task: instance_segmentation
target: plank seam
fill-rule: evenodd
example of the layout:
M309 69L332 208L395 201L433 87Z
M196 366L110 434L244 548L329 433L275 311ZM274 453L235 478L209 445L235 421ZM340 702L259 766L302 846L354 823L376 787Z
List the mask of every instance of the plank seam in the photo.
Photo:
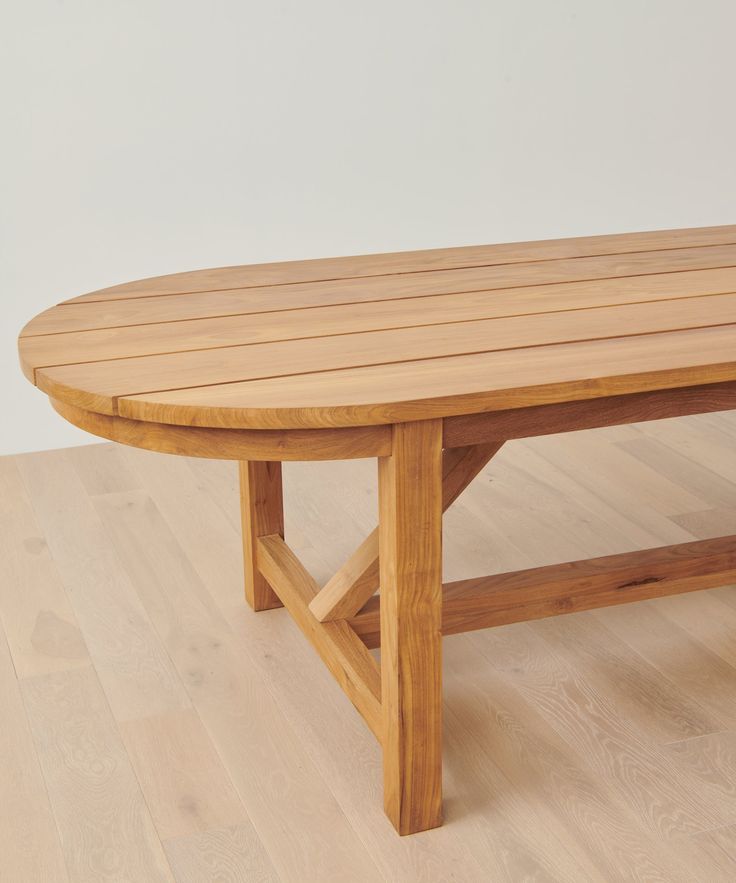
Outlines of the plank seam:
M488 350L482 349L460 353L411 358L338 367L334 367L301 372L296 372L251 378L244 378L189 386L121 393L108 396L115 403L118 399L192 389L203 389L215 386L224 386L240 383L250 383L262 381L346 371L358 371L362 369L382 366L434 361L440 359L452 359L497 352L508 352L565 346L611 340L622 340L645 337L658 337L669 334L678 334L689 331L704 331L710 328L736 328L736 322L726 322L693 327L678 328L665 331L617 335L608 335L603 337L575 339L549 343L532 344ZM144 358L156 358L158 354Z
M707 248L725 247L736 244L736 240L730 241L687 246L680 245L640 250L613 252L597 252L592 254L560 256L514 261L502 261L495 263L466 264L449 267L434 267L421 270L410 270L385 273L371 273L354 276L341 276L316 279L292 280L285 282L260 283L253 285L241 285L228 288L208 288L179 292L166 292L147 294L132 298L102 297L94 300L90 299L60 302L57 306L84 303L95 303L129 299L142 300L153 297L172 296L179 296L212 292L256 288L275 288L292 284L319 284L325 282L337 282L391 276L416 275L431 272L443 272L466 269L481 269L487 267L507 267L522 264L538 264L558 260L575 260L583 258L611 257L640 254L653 254L661 252ZM226 269L237 269L238 265L231 267L215 268L187 271L192 273ZM359 258L363 255L352 255L344 258ZM613 236L626 234L608 234ZM426 249L430 252L438 249ZM641 231L645 233L658 231Z
M126 355L69 362L57 362L32 366L34 372L40 369L118 361L139 358L146 358L162 355L175 355L180 353L199 352L259 345L314 340L391 331L409 330L419 328L437 327L443 325L471 324L498 320L568 313L577 313L602 309L612 309L658 303L662 304L692 300L709 297L722 297L736 294L736 290L713 292L640 300L631 302L599 304L561 309L539 310L522 313L511 313L495 316L482 316L470 319L461 319L438 322L426 322L410 325L394 325L337 332L325 334L247 341L209 346L203 346L174 350ZM41 337L58 337L63 335L84 334L92 331L144 327L155 325L170 325L185 321L194 322L228 318L233 316L218 316L195 319L172 320L165 322L126 326L111 326L104 328L31 335L24 339L37 339ZM231 315L261 315L248 313ZM272 312L292 312L289 310Z

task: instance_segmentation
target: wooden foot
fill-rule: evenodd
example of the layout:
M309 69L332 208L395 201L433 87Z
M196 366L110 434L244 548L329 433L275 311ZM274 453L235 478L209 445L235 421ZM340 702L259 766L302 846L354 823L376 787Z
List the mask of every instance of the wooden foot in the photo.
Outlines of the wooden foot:
M282 606L280 599L272 589L258 567L257 554L257 541L259 537L284 534L281 462L240 461L240 481L245 587L246 600L256 612Z
M402 836L441 825L442 723L441 651L442 575L441 535L442 503L442 420L433 420L394 425L392 456L379 459L379 529L381 601L381 651L383 734L384 804L387 815Z

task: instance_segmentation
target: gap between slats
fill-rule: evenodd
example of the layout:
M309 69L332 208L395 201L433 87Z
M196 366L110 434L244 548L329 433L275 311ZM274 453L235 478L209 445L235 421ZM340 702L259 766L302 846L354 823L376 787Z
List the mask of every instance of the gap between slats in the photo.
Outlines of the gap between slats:
M409 325L392 325L347 331L289 337L277 337L266 340L238 341L232 343L164 350L148 353L138 353L110 357L48 363L33 365L34 379L36 371L51 368L144 358L198 352L230 349L242 347L350 336L360 334L371 334L389 331L409 330L419 328L438 327L444 325L454 326L488 321L556 314L589 312L604 309L635 306L654 303L664 304L675 301L679 302L711 297L723 297L736 294L736 289L732 291L639 300L617 304L600 304L562 309L536 310L528 312L503 314L495 316L432 322L420 322ZM517 347L513 346L494 350L480 350L476 352L494 351L559 344L542 342L538 344L527 344ZM715 327L732 323L726 322L703 326L688 326L676 329L667 329L666 333L675 330L686 330L693 327ZM611 335L611 338L574 338L564 342L577 342L596 339L609 339L623 335ZM84 334L92 329L75 332L61 332L45 336L57 337L61 334ZM199 320L178 320L183 321L203 321ZM169 322L153 324L173 324ZM643 334L657 332L639 332ZM140 326L122 326L127 327L144 327ZM633 334L624 336L639 336Z
M64 400L63 387L107 399L114 403L119 398L184 389L297 376L413 362L427 362L435 359L561 346L597 341L631 339L647 335L670 334L684 331L726 327L736 324L733 305L728 318L718 322L718 312L695 325L693 315L682 316L667 328L656 327L659 322L659 314L632 318L629 323L621 320L620 313L635 313L642 304L608 307L609 314L619 313L619 333L607 333L608 327L604 323L600 333L590 325L566 331L564 312L554 314L564 332L570 336L555 340L555 331L542 326L535 333L540 339L531 339L518 331L504 331L502 325L496 327L497 340L489 347L485 338L493 333L495 323L514 322L506 319L477 320L466 324L487 327L476 334L477 340L467 341L463 351L461 342L451 341L449 345L461 351L450 351L441 331L444 323L428 327L438 332L435 338L422 339L400 357L390 358L401 345L401 338L388 331L361 332L364 338L382 334L387 335L382 342L379 337L356 359L353 351L338 348L327 353L311 348L301 353L305 370L295 370L294 358L276 367L284 356L267 348L280 346L283 352L286 344L262 344L263 373L254 375L256 364L260 368L257 356L250 359L251 365L199 366L199 370L209 373L209 378L196 376L197 383L191 383L195 372L191 366L180 366L170 360L160 371L158 383L155 387L145 386L134 391L119 392L119 385L125 384L127 375L112 370L121 360L105 360L34 370L34 381L46 392ZM138 372L149 381L155 375L157 360L167 358L166 354L138 357ZM94 384L88 376L75 376L75 369L82 368L85 364L98 365ZM190 376L181 386L168 384L166 380L186 367ZM517 342L504 345L502 340L504 333L516 334ZM185 358L207 349L171 354ZM103 365L111 366L104 375L99 374ZM57 372L39 376L38 371ZM714 295L713 298L730 297L734 295ZM638 323L640 327L636 331L630 328ZM144 382L141 377L136 385L140 387ZM233 351L238 346L221 348ZM253 345L240 346L249 351ZM273 368L268 364L269 357L273 362Z
M521 263L542 263L554 260L584 257L602 257L677 250L685 248L701 248L736 244L736 232L724 234L725 240L685 246L681 243L642 249L632 242L633 248L616 251L597 251L575 255L557 255L534 259L530 259L525 256L515 260L508 258L496 261L473 262L443 267L432 267L424 269L360 273L356 275L338 276L301 280L305 283L315 283L385 276L400 276L431 272L441 272L458 269L467 269L497 266L509 266ZM468 248L474 249L491 248L532 248L536 246L555 243L583 241L591 239L623 239L630 237L652 238L657 235L663 236L680 234L684 237L700 230L733 230L733 224L724 227L702 228L687 228L682 230L642 231L637 233L605 234L594 237L580 237L512 243L484 246L457 247L458 251ZM240 285L229 288L207 288L178 292L164 292L135 295L136 299L166 296L173 294L189 294L231 290L239 288L274 287L291 284L300 284L296 279L283 282L261 282L251 285ZM371 255L346 256L342 258L329 258L316 260L359 260L371 257L378 258L404 254L427 255L437 251L454 250L438 248L413 251ZM72 301L78 303L94 303L126 298L113 298L102 290L100 299L93 299L85 295ZM190 272L214 272L219 269L236 270L241 268L237 266L222 268L207 268ZM303 261L272 262L270 266L294 263L310 263L308 259ZM165 277L151 277L151 281L156 279ZM122 286L110 286L114 289ZM176 273L167 275L183 275Z
M615 257L627 262L625 267L608 265L600 266L601 256L555 260L557 277L539 279L525 271L536 266L533 262L512 265L521 278L498 277L489 279L486 275L465 277L462 270L444 271L427 271L427 286L413 291L394 289L390 276L384 277L378 290L371 285L371 279L338 280L339 288L319 288L323 283L289 283L284 286L297 302L283 303L272 309L270 294L267 303L253 304L241 315L291 312L297 310L396 301L444 295L456 295L495 291L499 292L546 288L550 286L596 284L648 276L657 277L679 274L733 269L736 264L736 254L732 245L675 250L684 262L684 266L645 262L642 258L657 258L659 253L639 252ZM174 298L178 307L195 301L188 296L222 295L235 292L257 297L264 289L256 287L249 289L238 288L207 292L190 292L185 295L160 295ZM110 309L112 304L131 308L134 314L145 308L146 299L132 297L102 303ZM34 323L43 322L59 307L52 307L30 322L21 332L21 339L60 332L30 333ZM90 314L90 304L101 303L97 301L81 302L69 301L60 305L62 317L69 309L81 307L84 315ZM125 323L121 326L108 324L92 328L73 328L66 331L97 330L128 325L163 324L167 319L156 322ZM704 265L691 254L706 249L709 260ZM217 318L209 313L203 316L186 316L181 319ZM449 284L445 275L448 271L456 274ZM318 304L308 302L316 295L321 298ZM481 268L493 272L494 268ZM336 295L339 299L331 302Z
M353 371L377 367L444 360L449 361L466 357L481 355L497 352L509 352L513 350L540 349L560 349L568 346L585 343L616 340L623 341L633 338L653 337L657 338L690 330L701 331L710 328L733 328L736 334L736 323L727 323L722 325L703 326L695 329L684 329L655 333L645 333L634 335L622 335L604 338L586 339L582 340L513 348L506 350L483 350L451 356L434 356L423 359L413 359L379 363L371 365L349 366L342 368L326 368L322 370L259 378L251 380L236 380L182 387L172 387L168 389L159 389L148 392L130 393L121 393L111 397L114 416L119 414L118 406L119 400L144 395L155 395L168 392L178 392L234 385L240 383L258 383L262 381L285 379L296 377ZM679 369L663 368L663 373Z

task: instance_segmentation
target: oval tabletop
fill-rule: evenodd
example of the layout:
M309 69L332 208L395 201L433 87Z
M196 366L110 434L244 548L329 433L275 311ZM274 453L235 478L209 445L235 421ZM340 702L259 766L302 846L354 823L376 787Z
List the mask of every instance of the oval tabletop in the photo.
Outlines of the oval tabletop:
M68 300L41 313L23 329L19 343L21 363L28 378L52 398L85 411L159 423L228 428L290 428L373 425L736 379L736 225L728 226L292 262L193 271L124 284Z

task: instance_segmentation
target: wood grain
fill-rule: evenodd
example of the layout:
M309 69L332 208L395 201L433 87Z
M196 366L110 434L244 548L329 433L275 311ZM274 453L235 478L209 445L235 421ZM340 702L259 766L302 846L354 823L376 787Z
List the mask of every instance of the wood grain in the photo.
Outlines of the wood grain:
M324 586L310 604L310 610L319 621L349 618L355 615L378 589L380 581L379 570L379 531L377 527L363 542L343 566ZM484 445L476 445L460 449L455 449L443 452L443 512L451 505L502 446L504 442L491 442Z
M352 826L359 830L382 880L432 881L445 876L445 869L451 869L458 879L472 883L487 883L489 870L500 864L495 842L484 835L489 829L484 820L471 812L465 788L456 780L452 766L446 771L445 780L450 824L433 830L429 837L398 838L384 813L380 796L381 770L381 749L357 712L349 706L326 668L317 658L311 646L301 639L296 626L287 615L250 616L246 608L242 605L232 611L233 626L242 645L251 649L262 678L280 698L290 722L310 745L321 774L329 784ZM523 802L519 801L519 817L528 820ZM341 550L346 550L345 541L340 539Z
M441 669L442 489L441 420L395 425L392 456L379 460L379 529L381 594L383 607L380 624L382 651L381 658L384 767L384 809L400 835L436 827L442 822L442 673Z
M509 353L509 359L518 349L614 338L629 340L632 336L736 324L736 295L726 294L667 302L666 310L660 302L406 328L187 351L71 364L35 369L36 385L50 395L80 407L114 414L117 398L171 390L303 375L382 365L387 376L397 363L489 352ZM545 380L540 371L536 382Z
M281 879L434 881L455 878L472 883L529 879L608 882L629 877L662 882L732 881L734 864L728 854L732 787L727 735L712 742L706 736L664 746L661 739L710 720L718 733L736 730L736 671L716 650L727 652L727 635L710 608L691 633L662 612L662 600L613 607L524 626L508 626L445 639L445 826L420 837L394 838L380 806L380 748L285 610L254 616L242 601L237 471L232 464L157 455L143 450L106 446L83 447L43 474L54 487L53 469L80 471L81 481L68 490L67 509L79 510L75 495L91 493L117 554L108 565L126 573L145 604L161 642L195 698L198 713ZM701 486L696 497L676 480L697 485L701 475L665 461L666 476L622 450L620 442L643 437L657 450L671 446L728 479L727 451L736 431L733 414L661 422L656 437L645 435L652 423L511 443L447 517L447 579L580 557L687 538L686 531L736 531L733 507L716 481ZM327 578L374 519L371 464L313 464L290 466L293 537L319 579ZM20 705L4 699L0 744L11 745L1 763L5 811L0 836L8 881L57 878L34 867L44 868L44 805L28 776L36 752ZM213 873L259 872L257 840L218 828L166 841L164 848L176 874L207 880ZM709 597L725 602L729 588L689 596L696 606ZM593 619L615 637L603 642ZM629 660L616 687L620 658Z
M383 738L381 707L381 679L377 663L345 622L318 623L307 606L318 590L317 585L282 539L278 535L259 538L257 548L261 570L279 595L283 603L379 740Z
M169 881L173 880L145 802L104 695L93 669L87 668L52 674L25 680L22 685L24 701L56 821L60 829L65 858L72 880L79 883L126 880Z
M245 598L254 611L260 611L282 606L280 599L268 583L259 566L258 557L258 538L274 534L284 537L284 524L281 462L241 461L239 465L245 592Z
M241 826L215 829L195 835L169 840L163 845L175 876L177 883L201 883L212 880L220 883L279 883L280 880L252 826Z
M571 616L558 616L537 620L530 627L554 647L556 652L574 668L587 669L589 680L645 739L661 744L697 741L699 737L718 731L722 725L720 716L709 712L695 697L689 698L677 683L636 654L622 638L607 627L603 619L590 612Z
M144 478L146 490L96 496L94 503L117 552L122 572L133 581L161 641L185 684L187 692L280 878L289 883L303 883L305 867L325 881L343 883L348 867L360 883L378 883L370 856L315 766L299 733L290 725L258 670L253 649L237 640L222 609L236 604L259 621L242 601L242 566L236 525L229 526L218 506L210 507L186 462L130 450L128 460ZM237 485L233 485L234 518L238 510ZM147 492L154 493L166 517Z
M77 622L83 631L87 648L116 719L125 720L187 707L190 703L168 655L161 647L145 609L127 575L119 569L118 557L72 464L71 456L62 450L42 456L28 455L20 461L20 470L32 501L36 517L68 593Z
M730 536L622 554L452 582L443 586L442 633L450 634L647 599L710 588L736 580L736 538ZM349 622L368 646L376 647L380 631L380 596L373 599Z
M546 403L597 398L665 388L700 385L736 380L733 339L735 325L713 328L461 356L400 363L390 367L378 366L158 393L119 398L117 405L121 416L194 425L302 428L312 426L368 425L507 409Z
M640 827L657 839L673 841L679 836L697 833L705 825L715 826L723 822L724 815L721 807L696 786L658 745L640 734L585 674L585 670L567 665L555 648L535 633L530 624L522 623L505 630L496 629L474 634L469 639L480 652L485 663L499 672L547 721L551 728L585 759L585 765L602 781L612 786L635 816ZM571 702L578 712L572 715L562 710Z
M736 732L731 731L705 733L693 738L671 742L667 747L668 754L683 770L684 774L694 778L698 781L704 792L713 794L723 807L724 813L731 817L728 821L736 821Z
M551 727L536 704L527 702L510 678L493 668L468 638L445 641L445 664L449 729L462 728L462 739L472 743L464 751L460 745L451 755L450 761L464 766L463 785L485 813L494 805L494 823L506 828L517 818L516 799L530 789L546 796L535 808L539 815L538 823L530 827L518 822L518 831L504 832L506 876L512 880L525 879L532 869L539 879L556 879L566 876L567 862L558 852L557 843L569 843L584 871L567 870L573 881L596 879L598 875L605 881L629 879L690 883L682 851L674 855L668 841L647 836L641 829L635 810L610 780L598 774L575 749ZM478 762L479 756L493 757L493 764ZM580 832L573 842L569 837L570 829ZM586 675L588 670L575 667L570 671Z
M350 621L319 622L310 611L318 586L284 542L280 468L269 456L240 458L247 592L255 609L277 606L279 596L381 742L384 754L384 805L399 833L422 831L441 823L441 634L702 589L736 577L733 536L459 581L442 586L442 435L477 433L486 445L533 428L534 408L564 405L551 419L614 422L651 404L668 414L701 402L728 401L715 386L735 383L736 243L711 230L614 240L546 245L386 256L206 272L144 282L61 304L21 332L21 365L28 378L87 425L184 452L189 428L207 431L191 443L201 451L214 442L208 431L277 432L263 444L309 450L308 438L285 439L290 431L349 429L389 426L390 450L379 458L379 540L381 595ZM594 696L603 679L591 677L594 687L568 679L572 656L555 650L555 625L519 627L520 647L498 638L504 658L492 664L543 707L548 685L533 674L546 647L554 653L552 669L565 688L545 709L551 724L632 802L638 821L657 836L690 835L731 821L704 784L705 797L689 797L690 771L679 780L665 754L647 750L647 702L631 702L636 738ZM180 682L168 660L180 648L167 643L167 656L157 655L149 618L161 623L163 611L149 604L138 610L130 585L122 584L108 623L118 623L124 643L142 636L131 678L122 677L114 638L91 619L90 599L111 551L89 505L64 516L98 536L103 553L82 548L70 527L59 529L42 478L23 473L45 531L83 629L98 637L89 650L119 723L150 715L185 714L196 695L198 713L211 710L188 673ZM665 617L696 638L715 637L715 653L732 668L736 663L734 607L710 594L701 603L683 596L660 601ZM724 508L732 496L720 470L695 469L674 445L657 458L656 467L673 484L676 470L685 469L686 498L704 492ZM450 446L447 496L460 491L484 451ZM351 598L354 585L367 592L376 571L369 537L333 606ZM272 843L273 816L242 776L229 770L242 803L254 808ZM648 440L623 435L617 453L637 462L641 474L655 470ZM674 735L700 736L717 721L693 708L690 722ZM482 415L505 410L522 418L507 435ZM588 730L564 717L565 705L580 695ZM548 533L534 542L573 533L546 513ZM686 530L666 520L671 504L664 503L658 528L682 537ZM292 874L298 850L285 861L271 853L276 872ZM581 641L578 651L597 661L607 659L600 646ZM217 744L232 769L233 732ZM382 641L381 671L357 632L370 644ZM88 667L43 676L69 683ZM581 518L582 540L606 547ZM629 403L607 401L651 393L662 396ZM649 799L656 780L662 779L662 802ZM633 693L644 685L639 671L627 681ZM634 700L618 681L619 705ZM227 436L230 452L246 438ZM232 640L220 636L215 644L232 650ZM131 687L145 685L151 694L136 696ZM585 483L568 468L569 485ZM596 400L591 412L572 405ZM466 426L451 420L473 414ZM536 460L528 454L520 472ZM607 661L624 658L612 649Z
M694 839L703 852L711 858L713 864L722 872L724 880L728 880L736 874L736 824L734 824L697 834Z
M310 603L310 611L320 622L349 618L355 615L377 590L380 582L379 571L379 543L378 528L375 528L334 575L325 584Z
M121 734L160 840L194 835L211 829L238 824L247 827L250 823L246 812L208 734L195 710L191 708L158 716L122 722Z
M661 390L595 399L560 403L446 418L443 429L443 443L447 448L479 444L494 438L526 438L638 422L657 421L669 418L733 409L736 405L736 383L726 382L698 386Z
M552 240L417 251L287 262L201 270L136 281L80 296L74 300L87 302L102 299L157 296L163 294L259 285L280 285L291 282L315 281L387 274L402 274L457 267L480 266L529 261L542 261L565 257L618 254L643 250L665 250L689 247L702 247L736 242L735 226L727 226L654 231Z
M0 617L6 633L16 672L20 678L89 665L89 656L85 642L47 543L37 522L26 490L14 461L9 458L0 458L0 559L2 563L2 577L0 581Z
M627 393L684 385L677 373L692 368L691 385L733 379L731 360L716 356L721 340L733 347L736 306L736 227L556 242L357 258L192 273L122 287L61 304L31 321L20 334L21 365L28 378L54 399L84 411L160 424L251 429L364 426L500 410L515 406L547 403L552 392L561 401L605 396L609 391L589 383L628 378ZM644 369L634 372L624 368L652 350ZM696 330L711 332L709 346L700 346ZM164 434L161 443L176 449L177 441ZM554 381L562 360L570 371ZM140 441L154 445L160 433Z
M180 351L426 325L546 313L722 294L736 291L736 267L657 274L513 288L477 290L483 278L443 274L415 281L409 290L407 282L372 278L346 293L342 287L334 289L290 286L268 291L269 296L261 305L252 290L159 298L154 301L116 301L82 306L69 304L40 313L24 330L20 346L21 359L30 371L39 367ZM349 303L329 303L343 297L360 298ZM438 288L450 289L452 293L432 294Z
M2 724L0 730L0 830L0 880L9 883L16 881L42 881L46 883L74 883L67 874L58 830L55 822L22 700L19 686L4 633L0 626L0 707L2 711Z
M662 678L676 685L678 692L686 701L698 703L716 723L713 732L736 729L736 695L731 687L736 675L736 670L713 651L713 645L701 641L665 617L661 603L617 606L594 612L594 617L605 624L606 628L617 636L623 644L633 652L632 662L642 658L661 674ZM677 647L677 653L673 655L672 646Z

